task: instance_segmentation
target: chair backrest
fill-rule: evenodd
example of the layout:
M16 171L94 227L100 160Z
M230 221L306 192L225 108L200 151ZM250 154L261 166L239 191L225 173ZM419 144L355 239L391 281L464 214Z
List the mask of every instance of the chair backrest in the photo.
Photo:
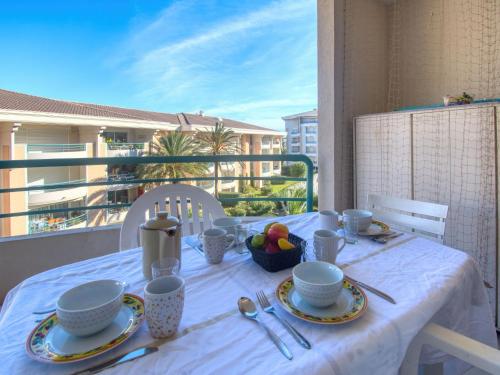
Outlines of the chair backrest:
M373 194L369 194L368 201L369 210L373 212L374 219L382 221L405 230L409 230L438 241L443 242L445 230L445 221L447 217L448 210L448 206L439 204L419 201L385 196Z
M183 223L182 230L182 235L189 235L202 232L202 231L211 227L211 223L213 219L226 216L223 207L213 196L201 189L190 185L182 184L171 184L160 186L146 193L137 199L129 209L121 228L120 237L120 250L125 250L139 246L139 226L147 220L155 216L155 205L161 211L167 211L173 216L180 216ZM180 212L177 211L180 206Z

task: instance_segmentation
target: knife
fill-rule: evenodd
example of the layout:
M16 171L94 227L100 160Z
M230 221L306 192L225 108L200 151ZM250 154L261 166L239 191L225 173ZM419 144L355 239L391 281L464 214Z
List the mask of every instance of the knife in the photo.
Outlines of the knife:
M134 350L128 353L121 355L99 365L91 367L85 370L74 373L72 375L89 375L98 373L102 371L124 363L147 355L158 351L158 347L154 346L146 346Z
M349 276L350 277L345 276L353 282L363 288L384 299L393 304L396 304L396 301L391 297L385 293L373 287L356 280Z

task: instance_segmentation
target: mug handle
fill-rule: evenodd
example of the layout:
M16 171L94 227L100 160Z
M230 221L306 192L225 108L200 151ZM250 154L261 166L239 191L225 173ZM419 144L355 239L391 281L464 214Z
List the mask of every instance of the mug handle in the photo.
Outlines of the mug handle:
M345 247L346 243L345 237L341 237L341 240L343 240L343 243L341 247L339 249L338 247L337 254L341 254L340 253L343 249Z
M225 238L227 244L226 247L226 251L230 249L234 246L235 246L236 238L236 236L232 234L227 234L226 233Z

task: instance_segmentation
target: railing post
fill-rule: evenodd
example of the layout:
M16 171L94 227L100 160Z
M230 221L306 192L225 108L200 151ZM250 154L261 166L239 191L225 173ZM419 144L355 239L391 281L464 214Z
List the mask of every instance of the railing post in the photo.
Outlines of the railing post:
M307 207L307 212L312 212L313 210L313 166L312 162L308 157L308 161L309 162L305 163L307 168L307 179L306 183L307 185L306 189Z

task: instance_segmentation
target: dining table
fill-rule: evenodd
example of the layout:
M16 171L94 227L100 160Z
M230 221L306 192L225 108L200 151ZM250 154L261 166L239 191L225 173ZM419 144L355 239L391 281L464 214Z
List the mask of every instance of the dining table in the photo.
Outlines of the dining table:
M495 327L483 280L476 262L466 253L411 233L406 233L383 244L360 237L356 243L347 244L336 260L346 275L378 289L391 296L397 303L393 304L367 290L368 308L360 318L341 325L321 325L301 320L287 312L278 302L275 293L278 284L292 274L291 268L276 272L267 272L252 260L251 254L231 250L226 253L222 263L214 265L208 264L203 255L183 241L181 276L185 281L185 302L180 326L175 336L159 341L152 338L145 322L131 338L116 348L97 357L74 363L63 364L41 363L29 357L25 349L25 341L37 324L33 311L54 308L57 298L65 291L82 283L99 279L116 279L128 283L127 292L143 297L146 281L142 272L142 248L130 249L48 270L26 279L8 293L0 314L0 374L69 374L95 365L144 345L158 344L158 352L104 371L103 373L170 374L356 374L385 375L398 373L409 344L427 323L434 322L489 345L496 345ZM298 344L275 317L259 309L259 316L287 345L293 354L293 360L286 359L256 323L242 316L237 307L238 298L245 296L251 298L257 303L256 291L263 290L279 315L287 319L311 344L309 351ZM314 213L268 218L252 223L252 228L261 232L267 223L276 221L286 224L291 232L311 243L314 231L320 228L318 213ZM462 364L447 358L444 354L428 348L421 358L421 362L430 363L446 360L445 369L453 374ZM310 259L315 256L309 251L306 258ZM72 250L61 248L61 252Z

